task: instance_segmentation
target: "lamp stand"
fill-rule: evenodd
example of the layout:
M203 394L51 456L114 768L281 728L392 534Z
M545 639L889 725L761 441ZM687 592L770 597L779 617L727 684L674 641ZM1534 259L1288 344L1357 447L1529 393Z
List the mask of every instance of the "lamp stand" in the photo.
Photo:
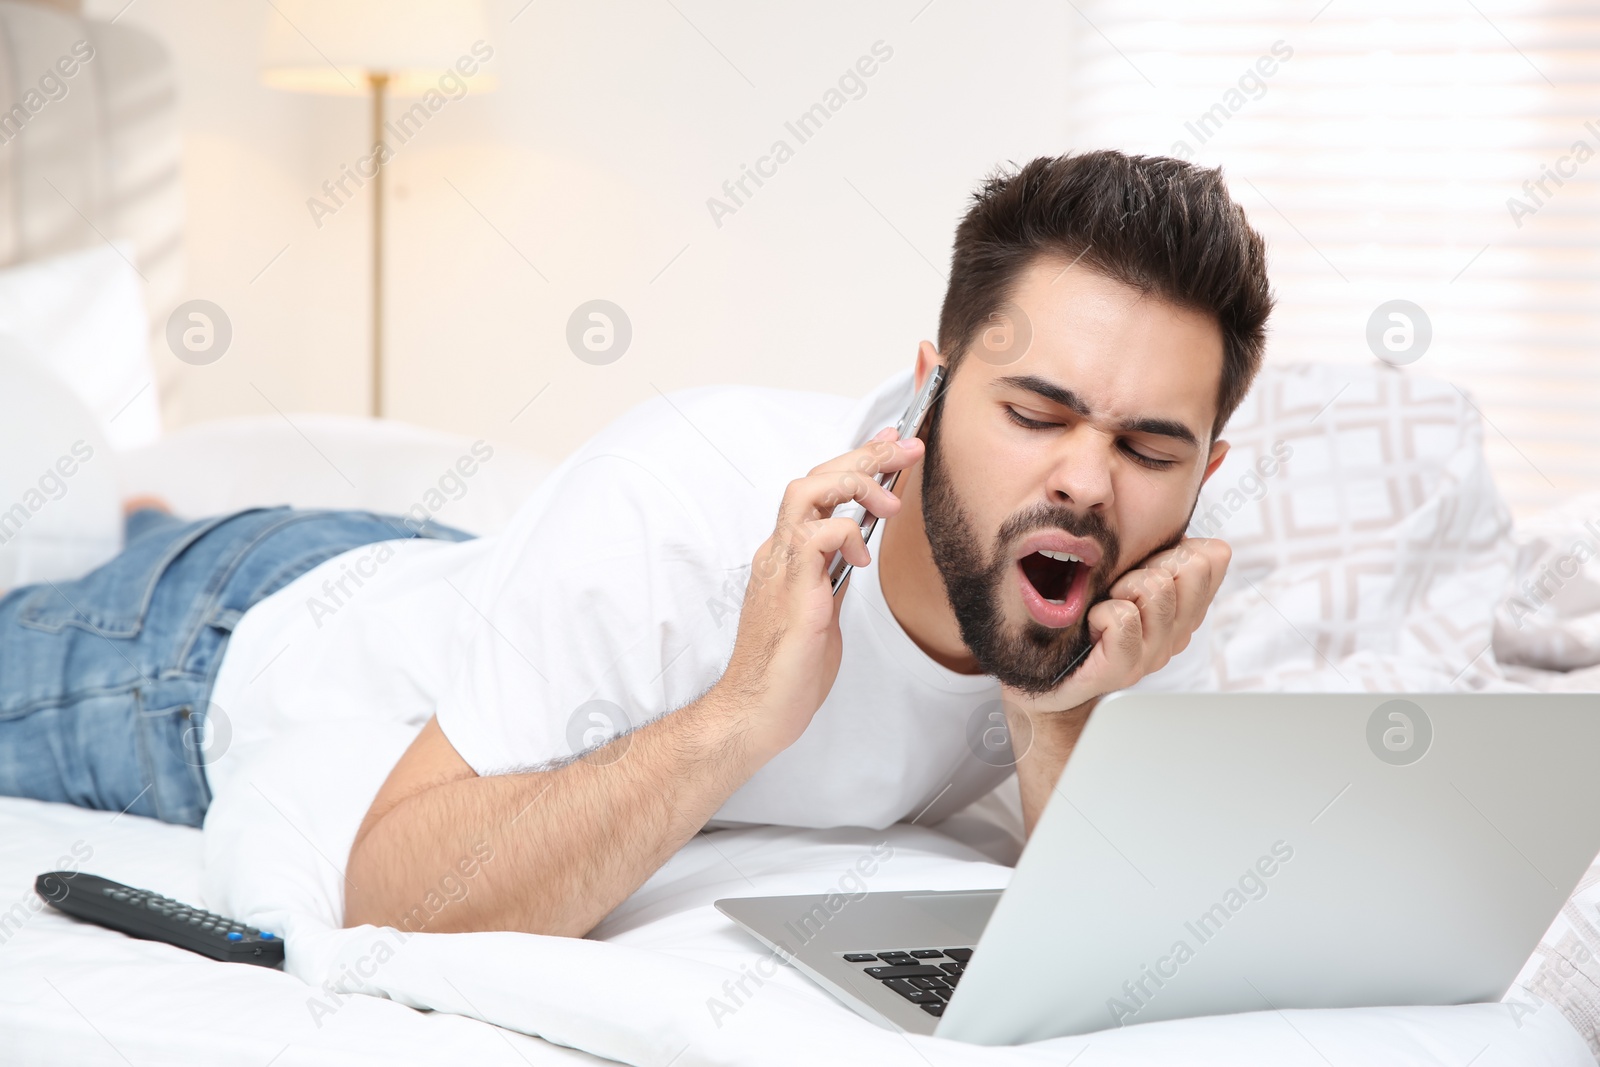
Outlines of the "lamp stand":
M371 334L371 413L374 418L383 418L384 398L383 330L384 320L384 177L385 165L381 149L385 116L385 101L389 75L381 72L373 72L368 75L372 96L372 149L377 162L372 187L372 256L371 269L372 283L371 306L372 311Z

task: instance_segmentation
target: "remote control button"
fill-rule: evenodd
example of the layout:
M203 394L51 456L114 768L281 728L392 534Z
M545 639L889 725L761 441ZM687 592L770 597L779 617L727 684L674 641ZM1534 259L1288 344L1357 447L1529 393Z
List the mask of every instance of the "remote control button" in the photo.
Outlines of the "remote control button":
M227 939L231 941L239 941L243 939L243 935L237 931L230 931L227 935Z
M261 932L259 937L263 940L271 940L275 939L275 935L270 932Z

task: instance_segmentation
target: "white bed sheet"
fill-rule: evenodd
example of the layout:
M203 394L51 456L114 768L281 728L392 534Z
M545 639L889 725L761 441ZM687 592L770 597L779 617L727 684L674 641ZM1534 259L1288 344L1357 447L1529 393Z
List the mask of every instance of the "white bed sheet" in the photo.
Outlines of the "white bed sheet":
M1519 992L1523 1005L1258 1014L1158 1024L1015 1049L980 1049L890 1034L861 1021L785 966L731 1017L715 1018L709 1000L763 957L762 951L709 906L719 895L811 891L832 882L881 832L756 829L697 839L596 932L606 943L514 935L417 935L364 986L373 996L331 994L284 972L215 963L164 945L135 941L53 913L30 892L34 875L51 868L75 867L203 903L200 832L141 818L0 798L0 1062L12 1064L235 1064L259 1067L322 1064L596 1064L608 1061L515 1031L534 1030L638 1064L855 1063L919 1065L1077 1063L1084 1067L1138 1067L1357 1064L1372 1067L1593 1067L1594 1059L1561 1011ZM1010 872L940 833L895 826L896 857L870 887L1001 885ZM305 821L292 800L261 825L259 847L235 840L262 878L261 893L282 898L284 880L305 886L310 843L288 820ZM382 932L329 931L303 963L346 978Z
M24 800L0 799L0 1061L9 1067L113 1065L288 1067L330 1064L421 1065L465 1063L486 1067L601 1064L598 1058L456 1015L420 1012L385 999L359 996L337 998L338 1010L315 1017L307 1001L329 996L282 972L252 966L220 964L169 946L134 940L66 917L46 907L32 891L33 878L44 871L71 866L192 902L200 899L202 848L200 831L145 819Z
M639 1067L763 1064L905 1063L957 1067L1079 1062L1080 1067L1280 1067L1357 1064L1363 1067L1460 1067L1476 1058L1476 1067L1594 1067L1596 1060L1569 1019L1568 993L1584 1008L1588 994L1535 957L1526 973L1560 1008L1517 989L1518 1004L1273 1012L1156 1023L1013 1048L983 1048L884 1030L865 1022L789 967L766 964L767 982L737 1003L725 985L761 968L767 953L712 907L721 896L830 892L872 846L888 841L895 853L868 882L871 890L979 888L1005 885L1011 870L940 832L902 823L887 830L758 828L701 835L692 840L585 940L507 933L397 935L371 927L340 929L342 862L369 797L416 730L395 724L329 724L303 736L285 736L264 747L215 802L206 827L206 904L288 936L288 970L313 982L476 1018ZM1561 921L1551 940L1557 952L1587 944ZM516 831L509 826L485 826L485 841ZM1578 910L1592 915L1598 894L1591 888ZM1575 978L1588 984L1600 971L1590 967Z

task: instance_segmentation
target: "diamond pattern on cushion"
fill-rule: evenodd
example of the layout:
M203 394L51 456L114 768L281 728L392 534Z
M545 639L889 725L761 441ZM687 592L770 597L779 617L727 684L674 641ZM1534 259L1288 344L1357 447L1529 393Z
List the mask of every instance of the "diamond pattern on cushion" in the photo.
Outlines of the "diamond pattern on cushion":
M1233 450L1201 493L1190 528L1191 536L1221 536L1234 550L1233 564L1212 610L1216 682L1224 690L1451 689L1506 685L1489 649L1493 607L1503 594L1514 558L1510 519L1483 457L1481 417L1467 396L1449 383L1384 366L1304 365L1268 366L1224 433Z

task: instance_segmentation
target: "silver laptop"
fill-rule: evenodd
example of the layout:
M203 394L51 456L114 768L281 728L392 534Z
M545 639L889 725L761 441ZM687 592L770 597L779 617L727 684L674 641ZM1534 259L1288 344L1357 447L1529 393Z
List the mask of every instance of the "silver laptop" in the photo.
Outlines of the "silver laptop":
M1278 694L1210 695L1120 694L1097 707L1005 891L864 893L829 911L820 895L717 900L722 912L861 1015L888 1027L982 1044L1011 1044L1172 1018L1273 1009L1481 1002L1501 999L1600 849L1600 694Z

